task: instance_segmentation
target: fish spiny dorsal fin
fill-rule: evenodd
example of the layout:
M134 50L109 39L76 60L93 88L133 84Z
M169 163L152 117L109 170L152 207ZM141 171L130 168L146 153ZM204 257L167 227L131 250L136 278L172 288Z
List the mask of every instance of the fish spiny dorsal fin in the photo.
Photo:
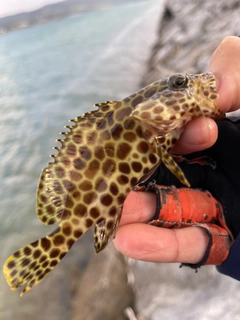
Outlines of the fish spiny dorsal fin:
M91 156L86 147L96 139L100 131L104 131L107 122L116 108L121 106L121 102L113 101L97 104L98 110L88 112L72 120L74 124L65 127L70 131L60 133L65 135L65 138L57 140L62 146L54 148L59 152L52 156L55 162L50 162L48 166L42 172L39 183L37 194L37 206L36 208L39 219L45 224L49 225L59 222L71 214L72 200L73 196L78 201L81 197L81 191L78 190L78 186L84 176L84 171Z

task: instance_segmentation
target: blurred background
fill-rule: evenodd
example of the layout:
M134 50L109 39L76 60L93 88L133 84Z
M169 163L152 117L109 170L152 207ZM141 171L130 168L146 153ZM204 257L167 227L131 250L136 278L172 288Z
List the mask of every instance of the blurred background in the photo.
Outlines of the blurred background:
M230 0L227 4L222 1L175 1L145 0L141 1L121 0L68 0L60 2L37 0L33 2L12 0L0 0L0 180L0 243L1 247L0 266L7 257L20 247L49 233L55 228L42 225L35 213L35 194L40 172L47 164L58 134L70 119L92 109L94 103L121 99L158 78L174 72L206 72L209 59L214 49L226 35L239 35L239 1ZM168 319L240 319L238 282L217 273L214 267L204 267L196 275L192 270L180 269L174 264L162 265L126 260L115 252L113 247L95 257L91 231L84 235L58 267L40 284L21 299L18 292L11 292L2 274L0 274L0 319L20 320L43 319L60 320L105 319L143 319L147 320ZM102 293L108 294L113 286L115 290L108 299Z

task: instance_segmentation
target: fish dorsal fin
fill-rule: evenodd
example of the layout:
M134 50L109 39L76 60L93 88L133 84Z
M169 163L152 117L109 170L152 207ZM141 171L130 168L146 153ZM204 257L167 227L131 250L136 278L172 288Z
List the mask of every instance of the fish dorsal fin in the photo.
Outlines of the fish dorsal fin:
M81 190L77 190L80 183L84 184L84 171L91 158L91 155L87 147L99 139L101 140L98 144L104 139L104 134L107 135L106 127L112 118L112 114L115 109L121 106L121 102L113 101L110 101L94 105L99 108L86 113L72 120L74 124L65 127L70 130L62 133L66 138L57 140L62 146L54 148L59 152L51 157L55 158L42 172L39 183L37 194L37 213L40 220L45 224L53 224L58 222L67 217L72 206L71 201L72 196L77 201L81 199ZM88 186L82 186L82 190ZM102 131L102 135L98 134Z

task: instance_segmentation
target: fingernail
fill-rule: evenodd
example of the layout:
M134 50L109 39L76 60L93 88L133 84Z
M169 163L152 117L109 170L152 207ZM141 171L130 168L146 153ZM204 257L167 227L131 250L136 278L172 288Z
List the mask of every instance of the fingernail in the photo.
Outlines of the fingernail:
M217 92L220 86L220 78L217 76L215 76L216 80L216 88Z
M206 117L205 119L208 129L213 130L211 129L215 128L213 121L209 118Z

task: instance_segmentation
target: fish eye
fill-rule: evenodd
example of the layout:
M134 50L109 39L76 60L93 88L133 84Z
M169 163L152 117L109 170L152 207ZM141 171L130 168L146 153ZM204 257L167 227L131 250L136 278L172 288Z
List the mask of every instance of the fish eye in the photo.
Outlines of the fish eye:
M176 75L172 75L169 79L168 84L169 88L174 90L175 89L181 89L186 87L188 80L186 76L182 74L174 74Z

